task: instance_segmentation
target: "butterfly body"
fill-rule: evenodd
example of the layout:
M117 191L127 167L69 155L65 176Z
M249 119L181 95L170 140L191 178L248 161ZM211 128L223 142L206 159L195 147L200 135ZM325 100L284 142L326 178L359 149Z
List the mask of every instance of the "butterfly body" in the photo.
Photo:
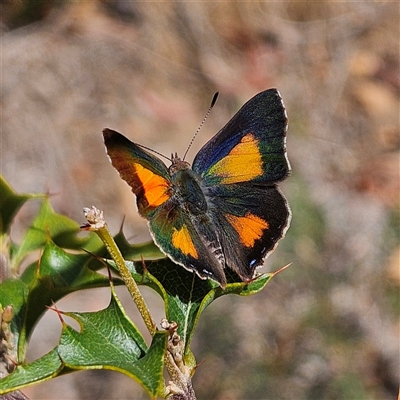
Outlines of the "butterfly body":
M139 213L148 220L153 239L160 249L174 261L189 270L195 271L201 279L210 278L218 282L223 288L226 284L225 269L232 268L244 282L254 277L255 268L263 263L263 259L274 249L278 240L284 236L290 222L290 212L286 201L276 185L289 174L290 168L286 155L285 140L287 121L285 110L278 92L274 88L259 94L247 102L237 114L199 151L191 165L175 156L169 168L159 159L118 133L109 129L103 131L108 154L114 166L136 195Z

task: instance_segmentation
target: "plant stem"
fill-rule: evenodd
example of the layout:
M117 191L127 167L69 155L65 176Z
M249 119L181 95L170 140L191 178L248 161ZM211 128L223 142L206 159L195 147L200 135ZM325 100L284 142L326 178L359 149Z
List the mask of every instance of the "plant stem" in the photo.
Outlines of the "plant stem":
M93 206L90 208L84 208L85 216L89 223L85 228L95 232L103 242L108 252L114 261L124 282L144 321L147 328L152 336L154 335L157 329L146 303L128 269L121 253L110 233L105 222L102 211Z

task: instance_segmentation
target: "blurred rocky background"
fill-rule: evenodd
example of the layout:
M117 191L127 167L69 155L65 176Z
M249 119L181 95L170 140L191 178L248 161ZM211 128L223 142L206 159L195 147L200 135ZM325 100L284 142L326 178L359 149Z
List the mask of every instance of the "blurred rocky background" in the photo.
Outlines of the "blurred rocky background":
M399 5L395 2L141 2L117 0L70 2L63 0L2 0L1 5L1 172L18 192L49 192L55 210L83 223L82 207L94 204L104 211L112 231L116 234L125 215L125 232L133 243L149 239L146 223L137 216L134 197L112 168L104 152L101 133L104 126L120 131L135 141L168 155L175 151L183 155L216 90L221 95L187 158L191 161L199 148L224 125L246 100L264 89L277 86L284 99L289 117L288 152L294 173L281 185L293 209L292 227L263 270L271 272L290 262L291 267L276 277L261 294L247 298L228 296L215 302L202 317L192 347L200 364L193 380L199 400L396 399L399 381L399 248L399 151L400 147L399 126ZM61 377L23 391L33 399L146 399L139 385L125 376L109 371L91 371ZM57 317L48 312L31 341L30 360L53 348L61 331ZM67 310L95 310L108 304L108 289L68 297L57 306ZM38 206L33 202L20 212L12 235L17 241ZM162 305L154 294L146 292L157 319L163 316ZM139 319L122 288L120 294L133 320Z

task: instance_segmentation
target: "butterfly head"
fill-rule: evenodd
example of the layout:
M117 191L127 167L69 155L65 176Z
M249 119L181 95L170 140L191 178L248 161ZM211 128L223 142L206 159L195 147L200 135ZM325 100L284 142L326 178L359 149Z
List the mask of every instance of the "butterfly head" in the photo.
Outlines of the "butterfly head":
M179 158L176 152L174 156L174 154L171 154L171 161L172 163L168 170L169 170L170 175L174 175L175 174L179 171L190 169L191 167L189 163L183 160L181 160L180 156Z

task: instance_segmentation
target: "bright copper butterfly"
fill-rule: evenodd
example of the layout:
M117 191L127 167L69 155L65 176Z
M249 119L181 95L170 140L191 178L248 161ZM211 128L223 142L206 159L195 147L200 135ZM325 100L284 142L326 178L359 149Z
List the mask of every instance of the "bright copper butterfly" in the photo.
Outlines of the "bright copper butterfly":
M139 214L148 220L154 241L163 252L176 263L195 273L202 279L211 278L224 288L226 284L225 268L233 269L243 281L250 281L254 276L255 270L274 249L289 227L291 215L287 200L276 185L290 174L290 166L286 152L287 115L281 97L277 89L269 89L258 94L248 101L216 135L200 149L191 165L175 155L171 160L171 164L168 168L160 159L119 133L105 128L103 132L107 152L113 165L135 193Z

